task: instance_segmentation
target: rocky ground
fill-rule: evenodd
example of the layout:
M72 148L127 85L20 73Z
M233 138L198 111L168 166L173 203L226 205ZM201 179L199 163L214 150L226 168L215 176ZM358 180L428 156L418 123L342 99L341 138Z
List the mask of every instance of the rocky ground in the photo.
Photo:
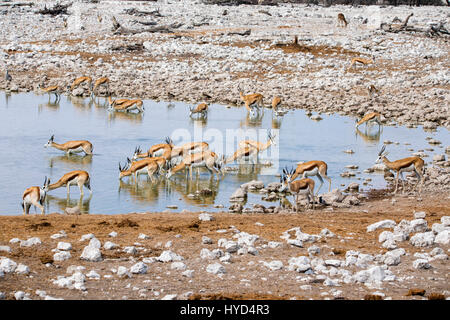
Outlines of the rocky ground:
M408 25L423 29L442 21L448 29L449 7L332 6L328 7L282 4L275 6L253 5L227 6L205 5L198 1L73 1L66 14L53 15L37 13L46 6L50 9L55 2L48 1L12 2L0 3L0 69L8 68L13 81L0 80L0 88L15 91L37 90L38 86L60 85L65 89L77 76L86 75L96 78L107 76L111 81L110 89L115 96L133 97L194 102L206 101L227 104L238 104L240 88L246 93L262 92L265 105L270 105L273 95L280 95L286 108L303 108L319 112L335 112L358 117L370 111L380 111L387 123L398 123L412 126L423 124L425 128L450 127L449 96L449 36L428 36L423 33L403 32L393 33L380 30L380 22L401 22L412 12ZM373 64L356 66L347 70L353 57L376 58ZM348 28L336 28L337 12L343 12L349 22ZM372 84L381 91L373 97L369 97L367 87ZM86 91L81 88L73 90L75 95L88 95ZM114 32L113 15L121 27ZM293 45L294 36L298 36L298 45ZM146 29L151 32L128 33Z
M327 210L307 210L300 213L259 214L201 213L154 213L119 215L92 215L68 216L60 214L0 217L0 298L7 299L269 299L444 299L450 296L448 257L450 250L450 197L443 193L425 193L421 197L397 196L393 199L382 192L356 207Z
M450 169L448 145L444 154L435 155L427 164L422 196L411 193L393 196L383 189L363 194L356 183L323 195L315 210L305 210L306 202L300 202L300 213L293 213L289 206L244 206L247 192L258 192L266 200L279 201L278 183L265 185L255 180L244 184L230 197L231 206L221 213L150 213L119 215L60 215L0 216L0 298L5 299L328 299L440 299L449 297L448 263L450 222ZM380 22L404 18L413 11L409 24L420 27L449 19L450 11L444 7L324 7L286 4L275 6L207 6L195 1L138 2L112 1L74 1L66 13L54 16L38 13L44 6L44 1L14 2L1 1L0 9L0 68L7 67L13 80L0 79L0 88L11 92L37 90L39 86L59 85L64 88L80 75L111 78L110 87L115 96L121 96L192 102L206 101L227 104L239 104L239 90L263 93L266 106L275 94L282 96L284 107L359 116L370 111L380 111L387 124L423 125L427 130L449 125L449 38L407 33L390 33L378 29ZM375 63L347 70L352 57L375 57ZM335 28L337 12L343 12L351 24L346 28ZM371 99L366 89L372 83L381 91ZM160 32L123 33L133 30L157 28ZM74 95L88 95L86 87L73 90ZM122 26L113 33L113 15ZM385 178L392 183L393 175L385 171ZM386 171L381 165L367 170ZM298 45L293 45L294 36L298 36Z

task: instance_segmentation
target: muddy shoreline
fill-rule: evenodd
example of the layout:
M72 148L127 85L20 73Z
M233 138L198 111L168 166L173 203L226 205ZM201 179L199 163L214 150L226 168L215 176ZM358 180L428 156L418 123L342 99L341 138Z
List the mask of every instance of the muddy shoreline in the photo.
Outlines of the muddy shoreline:
M450 293L448 266L449 243L417 243L417 234L428 229L440 231L448 221L450 202L448 195L424 193L420 200L397 196L394 201L385 195L356 207L331 211L311 210L296 214L243 214L215 213L212 220L201 218L198 213L164 213L66 216L57 214L20 216L0 216L0 254L1 258L0 293L3 299L219 299L227 298L236 299L392 299L396 300L415 299L448 298ZM370 232L368 227L385 220L392 220L396 225L394 233L409 220L415 229L408 240L397 242L397 250L387 249L380 239L394 229L388 225ZM82 257L89 246L94 246L98 243L101 259ZM399 252L398 261L389 260L394 252ZM296 234L303 239L292 241ZM302 260L309 264L304 268ZM417 217L425 215L422 221Z
M3 7L1 27L4 31L0 37L0 66L8 69L13 81L0 80L0 88L9 91L39 91L38 86L60 85L68 95L67 87L77 76L88 75L94 78L110 77L110 90L114 96L194 103L206 102L240 106L239 91L263 93L265 106L269 106L274 95L280 95L286 108L301 108L320 113L337 113L358 118L371 111L381 112L385 124L424 125L425 129L450 126L450 88L449 61L445 59L450 48L448 39L444 37L429 37L407 33L392 34L378 29L377 23L403 17L414 11L410 23L418 27L447 18L450 9L443 7L422 7L418 8L375 6L353 8L345 6L324 7L286 4L275 6L220 6L180 1L170 3L101 1L97 3L75 1L68 9L68 15L49 16L36 13L43 5L41 1L34 1L34 6ZM135 30L144 28L143 23L159 26L172 25L176 20L179 26L168 32L144 32L131 35L114 34L112 27L112 16L126 29ZM355 57L376 58L373 64L355 66L348 70L350 60ZM337 12L344 12L350 22L347 28L334 27ZM87 87L73 90L72 95L88 96ZM381 91L370 98L367 88L371 84ZM130 8L147 14L133 14ZM100 96L107 93L102 87L98 92ZM293 44L294 36L298 36L298 45Z

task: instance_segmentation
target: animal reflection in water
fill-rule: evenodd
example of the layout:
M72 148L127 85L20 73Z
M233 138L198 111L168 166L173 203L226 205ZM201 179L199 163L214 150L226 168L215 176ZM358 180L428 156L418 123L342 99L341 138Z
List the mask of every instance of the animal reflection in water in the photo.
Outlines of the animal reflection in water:
M262 127L262 122L264 115L264 114L260 112L261 113L256 113L252 115L251 113L247 113L246 117L245 119L240 121L240 126L241 128L248 127L254 127L258 128Z
M206 117L201 117L195 118L191 117L190 119L190 123L194 125L194 127L197 127L206 128L208 122L208 118Z
M92 198L92 194L84 200L84 197L80 195L79 199L70 199L69 197L65 198L54 196L48 194L45 201L45 206L48 208L51 204L55 204L59 210L68 214L88 214L90 211L90 202Z
M43 109L45 109L53 111L58 111L60 106L59 101L57 102L50 102L38 105L38 111L39 113L42 112Z
M178 176L170 180L163 178L158 179L153 182L142 179L135 182L131 179L126 181L120 180L119 183L119 194L123 191L125 191L134 199L140 202L147 203L153 203L157 202L160 196L170 196L174 190L179 194L184 202L193 205L209 205L214 204L220 181L214 179L208 178L207 175L198 175L194 180L186 179L182 176Z
M382 127L378 126L369 126L365 128L364 132L360 131L358 127L355 132L356 137L358 137L358 136L362 138L364 142L371 144L376 144L380 139L382 131Z
M75 165L77 167L80 165L86 166L90 166L92 164L92 160L93 156L92 155L88 155L84 156L85 155L70 154L66 154L64 155L51 157L49 161L49 165L52 169L58 163L63 163L71 165Z
M130 113L120 112L109 112L107 116L109 122L113 122L117 120L121 120L120 121L124 120L135 123L141 123L143 120L143 113L136 113L128 112Z
M69 95L67 98L70 103L75 107L80 110L85 111L90 110L92 106L91 99L88 99L88 100L82 97L73 96Z

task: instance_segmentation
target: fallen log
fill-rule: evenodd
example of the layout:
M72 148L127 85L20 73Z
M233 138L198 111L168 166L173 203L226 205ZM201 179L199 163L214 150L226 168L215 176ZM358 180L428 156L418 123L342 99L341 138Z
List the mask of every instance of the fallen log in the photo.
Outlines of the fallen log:
M183 23L174 23L170 25L166 26L157 26L152 28L136 29L128 29L120 25L114 16L112 17L113 25L113 29L112 27L113 34L118 35L126 35L143 33L147 32L152 33L173 33L175 28L176 29L183 25Z
M44 7L44 9L38 10L37 13L42 14L47 14L53 16L54 16L62 14L68 14L67 10L71 5L72 7L72 3L68 3L70 4L60 5L62 4L57 4L51 8L47 8L46 4Z

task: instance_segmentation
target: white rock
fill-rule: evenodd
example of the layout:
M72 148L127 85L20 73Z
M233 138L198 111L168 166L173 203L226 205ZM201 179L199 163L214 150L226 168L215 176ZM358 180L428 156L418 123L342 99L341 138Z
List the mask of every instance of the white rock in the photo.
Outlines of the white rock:
M307 250L310 255L312 255L319 254L321 251L319 247L314 245L310 247Z
M264 266L268 267L270 270L274 271L279 270L283 268L283 264L282 262L278 260L275 260L268 263L267 262L263 262Z
M450 230L444 230L437 234L434 240L435 243L437 243L441 244L446 245L450 243Z
M328 266L340 267L342 265L342 261L335 259L328 259L330 260L325 260L325 265Z
M384 242L389 239L392 240L394 235L392 232L388 231L384 231L382 232L381 232L378 238L378 240L380 243Z
M202 243L205 244L211 244L213 243L212 239L206 236L202 236Z
M65 242L58 242L57 247L58 250L72 250L72 246L71 243Z
M432 245L434 243L435 237L434 233L431 230L430 232L418 233L411 237L409 241L411 245L418 247L424 247Z
M88 246L98 249L102 248L101 247L101 243L98 239L94 237L95 238L91 238L89 243Z
M392 250L398 248L397 242L396 241L392 239L389 239L385 241L382 245L382 247L388 249L388 250Z
M95 262L102 261L102 256L101 251L97 248L89 246L86 246L83 250L83 251L80 257L83 261L84 260Z
M53 280L53 284L63 288L82 290L86 290L85 285L84 287L85 277L81 272L75 272L72 276L66 277L60 276L59 275L57 280Z
M300 272L304 272L311 268L311 262L309 258L305 256L301 256L297 257L293 257L288 260L288 265L287 269L291 271L296 270L294 271Z
M248 246L254 246L255 242L259 239L259 236L257 235L251 234L244 232L240 232L237 234L233 235L233 238L236 238L237 240L238 245L241 246L245 245Z
M441 223L445 226L449 227L450 225L450 216L442 216L441 219Z
M90 272L86 274L86 278L87 277L90 279L96 279L96 280L100 279L100 275L94 270L91 270Z
M417 219L424 219L426 217L426 213L422 211L420 212L414 212L414 218Z
M40 239L41 238L36 237L32 237L25 241L21 241L20 246L23 247L29 247L34 245L38 245L42 243Z
M11 248L8 246L0 246L0 252L5 252L9 253L11 252Z
M222 274L226 272L225 268L219 263L213 263L215 264L210 264L206 267L206 271L209 273L216 274Z
M201 213L198 218L199 218L200 221L214 221L215 219L211 214L205 213Z
M141 262L139 262L135 264L130 268L130 272L134 274L146 274L148 269L148 267L145 263Z
M78 266L72 265L70 266L66 269L66 273L71 274L73 274L75 272L81 272L85 270L86 268L83 266Z
M174 262L172 263L170 268L176 270L186 270L187 266L182 262Z
M53 260L59 262L65 261L71 258L71 256L70 252L66 251L59 251L61 252L56 252L53 257Z
M136 247L132 246L127 246L123 248L123 252L127 253L128 254L133 255L137 253L137 251Z
M110 235L107 236L112 237L117 237L118 233L114 231L108 234Z
M177 296L177 294L170 294L166 295L162 298L160 299L163 300L175 300Z
M18 243L22 241L23 240L21 240L18 238L13 238L11 239L10 239L9 243L12 244Z
M104 244L103 248L107 250L111 250L119 247L118 246L118 245L112 242L108 241L107 240Z
M239 248L238 244L236 242L232 241L228 241L225 246L225 251L231 253L232 253L236 252Z
M354 275L355 281L363 283L370 282L368 283L382 281L385 277L385 273L383 269L379 266L375 266L366 270L363 270L359 272Z
M182 271L182 275L189 278L193 277L194 270L187 270L183 272Z
M119 266L117 269L117 275L122 278L125 277L131 278L131 274L126 267L122 266Z
M17 267L17 263L10 259L5 257L1 257L0 260L0 272L2 272L6 274L14 272Z
M376 223L372 224L367 227L367 232L372 232L378 229L385 228L394 228L396 224L395 221L391 220L384 220Z
M163 251L160 256L156 258L156 259L161 262L165 262L180 261L185 259L181 256L169 250L165 250L167 251Z
M15 273L20 274L26 275L30 273L29 267L23 264L19 263L19 264L15 270Z
M138 237L139 240L143 240L150 239L150 237L145 234L141 233L140 233Z
M410 224L413 231L414 232L425 232L428 228L427 221L423 219L414 219L416 220L412 220Z
M91 233L89 234L82 235L82 236L79 241L84 241L89 240L96 237L95 236L95 235Z
M276 248L280 247L282 244L279 242L274 241L270 241L268 244L268 247L273 249Z
M413 267L416 269L427 269L431 268L431 266L426 259L418 259L414 261L413 262Z

